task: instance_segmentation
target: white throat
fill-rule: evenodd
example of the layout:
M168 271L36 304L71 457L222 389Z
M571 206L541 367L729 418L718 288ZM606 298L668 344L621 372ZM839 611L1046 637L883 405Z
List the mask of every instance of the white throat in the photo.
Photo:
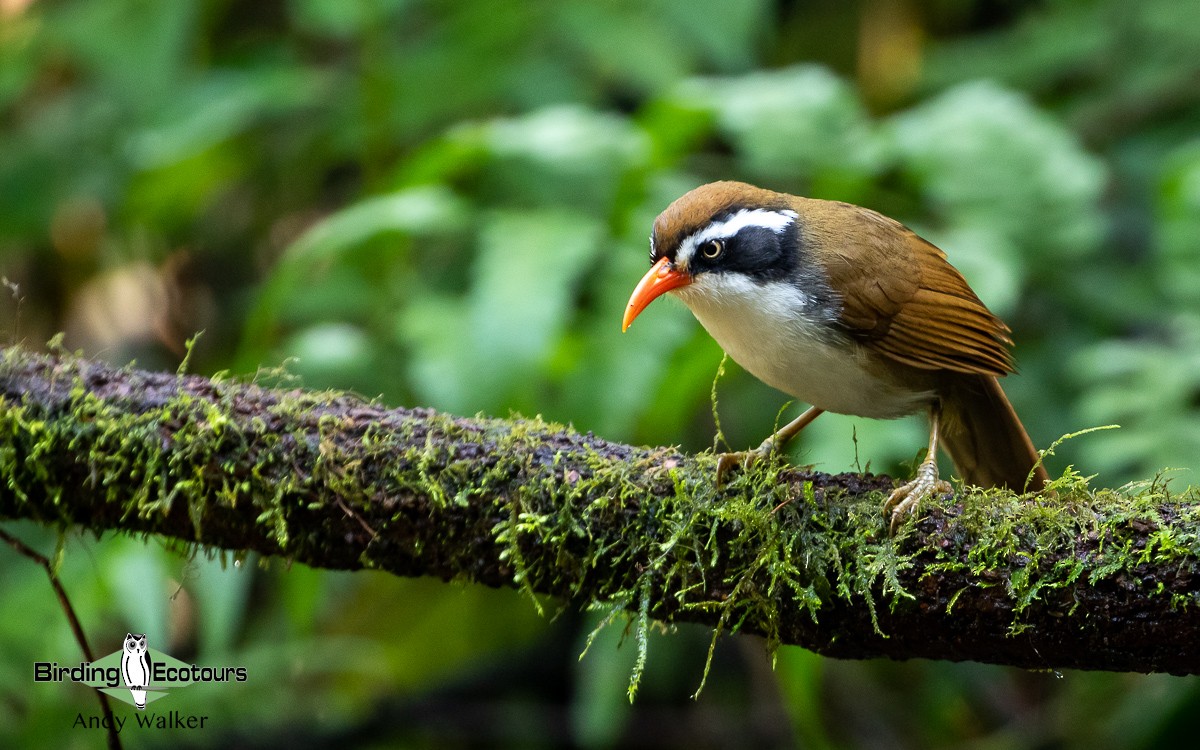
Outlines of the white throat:
M885 377L879 368L870 367L871 353L858 345L836 337L830 330L831 311L817 309L810 298L794 285L784 282L759 282L741 273L699 273L691 284L673 291L689 308L712 337L742 367L767 384L806 403L834 412L873 418L896 418L920 410L932 400L933 392L915 392Z

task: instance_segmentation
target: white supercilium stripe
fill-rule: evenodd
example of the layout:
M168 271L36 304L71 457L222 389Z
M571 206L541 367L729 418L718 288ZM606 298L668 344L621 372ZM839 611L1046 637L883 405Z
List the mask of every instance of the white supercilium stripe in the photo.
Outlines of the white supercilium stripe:
M752 227L764 228L779 234L789 227L797 217L797 213L790 210L742 209L723 221L710 224L701 231L689 237L682 242L676 256L676 263L685 266L691 259L698 246L711 240L732 238L745 228Z

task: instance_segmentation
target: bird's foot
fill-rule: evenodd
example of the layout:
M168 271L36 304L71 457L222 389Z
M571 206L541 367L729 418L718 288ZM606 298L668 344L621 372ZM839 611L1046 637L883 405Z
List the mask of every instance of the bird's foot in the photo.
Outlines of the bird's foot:
M731 471L737 468L748 469L754 465L759 460L768 458L777 446L773 438L768 438L755 449L744 451L722 453L718 455L716 475L716 484L719 489Z
M951 492L952 488L947 482L940 480L937 466L934 461L926 461L919 466L915 479L895 489L884 503L883 509L885 513L891 510L889 534L894 535L900 522L905 515L914 513L920 502L934 495Z

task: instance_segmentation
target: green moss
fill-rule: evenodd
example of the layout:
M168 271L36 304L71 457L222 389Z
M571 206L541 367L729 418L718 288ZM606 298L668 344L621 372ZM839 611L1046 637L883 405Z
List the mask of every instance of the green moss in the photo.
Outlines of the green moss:
M625 612L637 638L639 657L630 691L635 694L648 637L647 602L656 601L654 612L703 611L715 616L714 640L722 632L735 632L751 621L773 649L780 643L783 619L805 611L814 622L834 599L867 607L881 636L878 613L915 599L904 583L919 558L928 572L952 572L1004 587L1013 609L1012 633L1024 628L1023 614L1059 589L1120 575L1134 576L1139 565L1197 570L1200 522L1196 492L1171 493L1160 483L1118 491L1089 489L1086 479L1069 468L1043 497L1022 496L1006 491L959 487L954 498L929 500L924 510L941 509L949 520L924 545L912 547L913 525L907 523L896 538L889 537L881 507L885 494L873 491L854 498L815 493L813 484L782 481L788 468L766 461L718 492L714 484L715 456L708 454L666 470L674 492L664 497L647 496L642 482L647 466L600 464L591 479L561 486L529 485L515 498L514 513L496 529L521 582L558 575L549 587L600 598L612 608L606 624ZM624 533L618 550L596 543L572 563L600 572L604 580L589 579L549 558L531 559L523 549L566 549L573 539L593 543L587 529L610 524L612 509L625 509ZM1147 544L1136 544L1138 524L1154 527ZM1190 598L1173 597L1175 606L1192 605ZM951 614L957 594L944 604ZM1161 586L1145 595L1162 595Z
M78 509L66 507L64 498L74 498L73 482L84 481L100 507L124 520L165 516L180 503L185 507L197 539L202 537L205 514L212 505L235 507L242 502L253 502L264 508L258 522L271 525L282 549L287 549L287 528L279 523L278 501L283 492L264 496L262 490L267 484L264 467L280 461L269 432L255 435L253 450L233 415L228 393L239 386L216 386L217 399L199 398L180 388L166 402L141 411L130 411L119 404L98 398L84 386L77 362L67 361L55 367L55 388L67 388L67 398L55 401L55 414L29 402L0 401L0 428L6 436L0 447L0 470L17 502L28 502L32 496L47 496L50 506L61 508L61 522L70 523ZM58 472L64 454L72 457L77 471L65 476ZM245 478L238 471L248 455L256 459Z
M888 535L879 491L846 496L811 479L796 483L794 471L777 460L762 461L718 490L714 454L686 457L667 449L625 449L626 460L614 460L611 447L539 419L463 420L435 413L387 416L389 421L356 421L354 408L330 416L327 407L345 394L274 391L269 409L244 418L244 387L228 381L209 383L201 397L181 388L163 402L133 413L86 390L76 362L56 365L58 387L69 393L55 412L0 399L0 471L15 504L44 496L62 524L77 520L70 507L80 477L122 519L153 519L183 505L195 540L203 539L215 509L252 507L258 529L286 556L303 549L316 561L325 547L345 542L330 530L292 522L297 512L331 503L361 524L365 537L357 564L387 568L392 550L378 541L404 545L414 558L434 546L448 572L468 579L496 545L503 574L541 607L546 593L608 607L607 624L629 612L638 646L638 664L629 689L632 696L647 658L651 620L691 612L714 624L714 637L752 625L775 649L798 611L815 623L835 601L867 608L881 634L880 614L913 601L905 583L919 562L927 572L956 573L1003 588L1013 608L1012 633L1021 631L1024 613L1071 587L1127 575L1135 580L1140 565L1200 573L1200 506L1195 491L1173 493L1159 480L1118 490L1089 490L1086 479L1070 469L1040 498L960 488L957 496L924 504L943 521L925 539L907 522L894 539ZM435 520L478 510L474 527L430 524L435 536L396 539L413 508L400 504L388 518L388 501L424 497L423 511ZM1177 608L1197 604L1160 586L1147 586L1146 596L1168 596ZM74 455L78 472L64 477L52 468L64 453ZM950 594L941 605L952 615L959 594Z

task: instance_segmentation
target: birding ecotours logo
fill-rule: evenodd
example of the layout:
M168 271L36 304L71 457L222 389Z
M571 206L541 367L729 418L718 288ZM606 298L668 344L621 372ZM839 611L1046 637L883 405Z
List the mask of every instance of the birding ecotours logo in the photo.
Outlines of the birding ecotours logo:
M184 662L158 650L149 647L147 634L126 633L120 649L92 662L83 662L73 665L62 665L57 662L34 662L34 682L74 682L86 685L144 711L148 704L166 697L169 691L201 682L246 682L248 670L243 666L201 666Z

